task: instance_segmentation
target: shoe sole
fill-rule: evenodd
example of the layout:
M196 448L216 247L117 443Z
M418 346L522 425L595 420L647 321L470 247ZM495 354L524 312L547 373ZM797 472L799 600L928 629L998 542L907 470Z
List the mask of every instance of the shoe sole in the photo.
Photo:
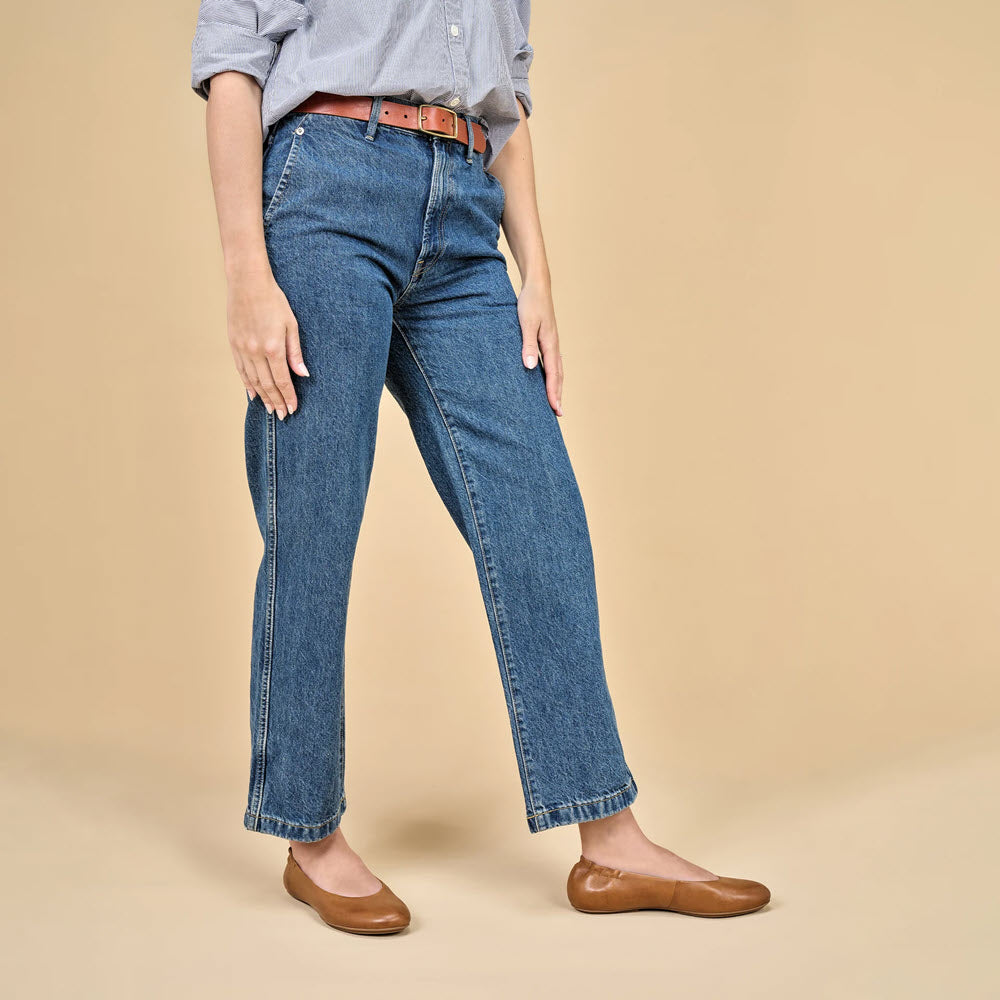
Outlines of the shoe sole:
M573 908L579 912L591 914L608 914L628 912L637 912L647 910L651 911L672 912L685 915L714 918L742 915L758 911L768 904L764 903L758 906L737 911L730 911L719 913L709 913L694 911L685 911L671 908L657 907L635 907L612 910L597 910L585 909L574 905Z

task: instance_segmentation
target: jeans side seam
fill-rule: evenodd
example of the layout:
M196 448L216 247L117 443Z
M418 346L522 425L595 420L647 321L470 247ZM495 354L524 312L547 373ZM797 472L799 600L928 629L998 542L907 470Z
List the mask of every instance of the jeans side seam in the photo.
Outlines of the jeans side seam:
M499 638L501 657L512 703L517 753L522 765L530 811L535 814L537 808L532 790L530 774L521 726L519 701L509 661L506 631L498 609L491 563L488 557L475 502L456 435L446 415L429 377L414 348L398 320L394 318L393 322L416 365L430 393L454 450L469 503L485 573L490 600Z
M276 585L276 534L277 530L276 477L276 457L275 413L266 414L267 506L267 530L269 547L267 573L268 584L260 683L261 689L257 723L256 744L258 766L253 796L253 812L256 823L260 821L266 768L266 751L269 722L269 700L273 658L274 636L274 616Z
M339 762L338 780L342 791L342 800L345 781L345 752L346 742L345 738L346 722L346 709L344 697L341 696L339 710L339 738L338 742Z

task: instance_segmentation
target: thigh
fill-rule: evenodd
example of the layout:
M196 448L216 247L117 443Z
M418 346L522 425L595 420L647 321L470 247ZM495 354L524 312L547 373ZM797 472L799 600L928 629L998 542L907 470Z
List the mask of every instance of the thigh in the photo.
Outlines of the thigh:
M299 115L283 121L264 157L263 211L266 247L274 278L286 296L298 325L300 341L309 376L292 375L300 405L283 422L268 414L259 398L249 402L245 427L248 471L258 510L265 517L268 498L278 507L285 551L330 555L338 545L344 562L351 556L355 531L360 522L374 454L378 409L385 377L392 326L392 301L407 254L399 248L401 234L389 226L380 241L371 237L377 221L371 199L378 188L391 189L391 161L372 162L370 144L327 126L328 115Z
M526 369L521 361L521 336L516 299L501 253L468 259L438 273L437 282L396 308L387 384L406 412L430 472L456 522L469 534L486 532L503 547L496 555L517 584L536 572L541 560L555 573L578 574L585 581L592 571L589 537L580 493L556 415L548 404L542 368Z
M466 260L438 273L434 287L428 285L418 299L412 297L396 307L394 336L390 359L390 376L413 379L415 370L431 391L434 404L460 438L463 447L477 452L482 473L496 476L499 489L523 475L531 480L567 460L558 420L547 401L543 368L525 369L521 357L521 332L515 296L502 254ZM405 405L413 408L430 405L420 391L406 393Z
M389 365L389 387L406 412L434 483L472 548L501 670L532 828L543 829L557 806L623 794L631 777L623 762L614 713L604 674L594 564L585 510L557 418L548 404L543 371L522 366L516 300L504 265L486 256L451 271L448 282L397 309Z

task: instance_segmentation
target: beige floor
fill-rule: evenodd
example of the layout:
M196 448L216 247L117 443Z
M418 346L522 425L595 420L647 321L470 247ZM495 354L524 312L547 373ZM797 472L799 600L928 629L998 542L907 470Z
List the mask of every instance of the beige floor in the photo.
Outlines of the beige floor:
M685 852L721 873L757 877L772 885L774 902L759 914L715 922L654 911L604 917L577 914L565 901L562 881L578 847L573 827L532 836L511 820L509 830L484 830L468 822L402 821L391 828L366 827L362 815L346 826L379 873L411 906L415 921L406 934L367 940L327 929L307 908L285 896L280 881L284 842L246 832L232 821L243 774L209 777L140 758L6 746L4 857L21 859L4 873L7 996L112 998L333 996L364 997L586 997L991 998L1000 996L1000 983L990 951L997 932L996 793L1000 764L1000 734L982 735L867 776L743 808L738 825L707 789L686 798ZM661 830L666 804L648 783L641 818Z

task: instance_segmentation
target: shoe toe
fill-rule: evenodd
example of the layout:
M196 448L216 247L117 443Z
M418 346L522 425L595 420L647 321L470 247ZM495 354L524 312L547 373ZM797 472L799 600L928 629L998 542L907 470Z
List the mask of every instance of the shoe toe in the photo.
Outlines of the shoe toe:
M410 917L408 913L396 912L380 915L366 922L365 929L376 931L382 931L386 932L405 929L410 923Z
M669 908L688 914L710 916L723 916L747 913L762 908L770 899L770 892L766 886L757 881L723 876L713 880L678 882Z
M717 884L719 890L713 902L719 913L739 913L752 911L761 908L770 901L770 890L763 884L757 881L739 878L722 877Z
M369 925L372 930L388 931L405 929L411 922L411 914L406 904L390 890L386 889L389 900L382 910L370 918Z
M760 908L769 902L771 897L770 891L767 886L757 881L734 878L730 880L732 891L732 901L734 908Z

